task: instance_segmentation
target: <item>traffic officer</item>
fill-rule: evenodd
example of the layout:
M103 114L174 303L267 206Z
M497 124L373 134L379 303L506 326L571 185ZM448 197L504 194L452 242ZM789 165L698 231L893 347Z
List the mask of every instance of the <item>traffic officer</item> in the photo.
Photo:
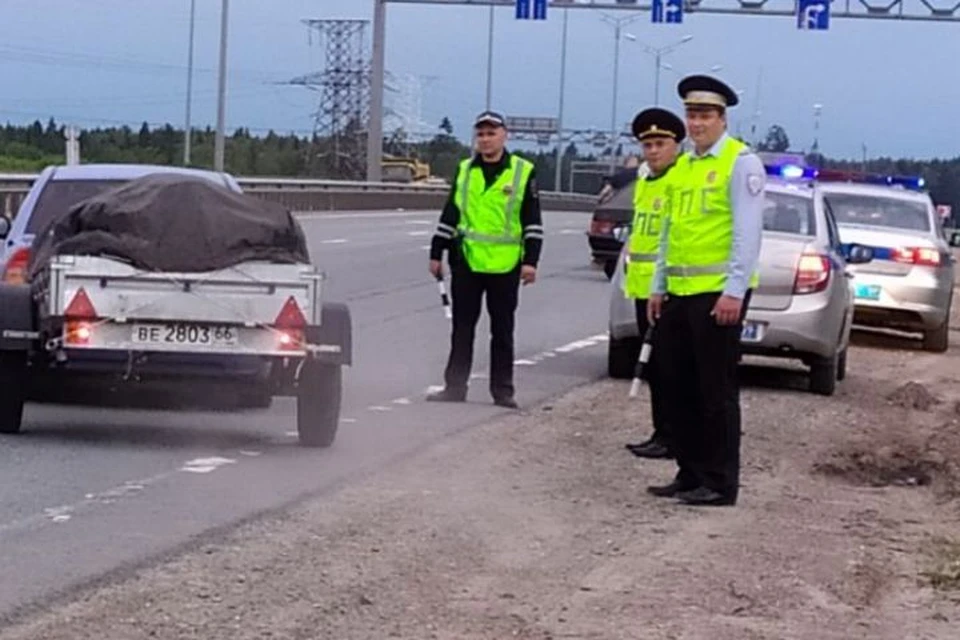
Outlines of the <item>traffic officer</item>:
M434 277L443 277L442 256L446 248L451 271L452 337L443 390L428 396L429 401L465 402L472 363L475 330L485 294L491 332L489 389L496 406L517 408L513 381L515 312L518 304L520 282L526 285L535 282L543 238L543 229L534 164L506 150L507 131L504 118L498 113L487 111L480 114L475 120L475 156L461 161L431 244L429 270Z
M693 505L735 505L739 489L741 422L738 375L741 328L752 290L759 284L757 266L761 243L765 171L761 161L744 143L726 134L726 110L738 104L738 95L722 81L697 74L683 79L677 87L686 109L686 126L694 148L678 162L680 188L676 193L657 265L647 314L657 326L654 352L669 352L669 358L660 358L661 386L667 390L668 422L672 426L679 472L670 484L647 489L656 496L676 497Z
M641 144L646 167L638 172L634 192L634 217L628 245L625 295L635 300L639 336L644 336L648 329L647 303L650 293L664 220L669 213L670 189L673 168L686 133L683 121L670 111L659 108L649 108L638 113L632 124L633 134ZM642 370L650 390L653 430L652 436L641 444L627 444L626 448L639 457L654 458L670 458L672 454L663 398L656 367L657 358L655 350Z

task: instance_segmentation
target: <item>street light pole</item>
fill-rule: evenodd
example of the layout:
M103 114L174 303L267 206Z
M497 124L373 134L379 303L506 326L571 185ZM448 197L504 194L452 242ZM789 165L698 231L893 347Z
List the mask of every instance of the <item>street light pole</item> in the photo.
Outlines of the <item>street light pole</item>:
M191 162L192 129L191 118L193 74L194 56L194 43L196 0L191 0L190 7L190 16L188 58L187 90L185 113L185 117L184 166L189 166Z
M561 62L557 130L558 139L557 144L554 190L558 192L562 192L562 162L564 153L563 144L563 131L564 109L566 71L568 24L568 9L565 8L563 12L563 21L561 55Z
M611 127L610 131L611 137L611 155L610 159L611 165L611 173L616 170L616 149L619 142L619 129L617 125L617 104L618 98L619 64L620 42L622 35L622 30L623 26L640 18L638 15L614 18L602 13L601 18L607 22L614 25L614 34L615 40L613 74L613 96L611 108Z
M492 94L492 76L494 32L494 4L489 5L488 26L487 66L486 91L486 109L491 110Z
M655 77L654 98L655 106L659 106L660 76L661 68L663 67L662 56L673 51L682 45L689 42L693 39L693 35L685 35L677 42L658 48L652 47L644 43L640 43L645 52L654 56L655 60ZM637 37L632 34L626 34L627 38L633 41L637 41ZM718 67L714 66L714 70Z
M219 66L217 125L215 141L214 166L216 171L224 171L225 144L225 108L227 41L228 23L228 10L229 0L222 0Z

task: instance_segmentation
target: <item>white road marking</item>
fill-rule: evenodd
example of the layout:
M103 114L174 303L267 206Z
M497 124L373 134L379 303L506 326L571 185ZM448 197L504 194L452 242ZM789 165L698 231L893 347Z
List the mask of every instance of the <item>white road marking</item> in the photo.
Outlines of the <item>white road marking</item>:
M339 239L335 239L325 240L320 243L324 244L340 244L347 243L349 239L341 238L337 238Z
M74 508L70 506L59 506L61 507L48 508L44 509L44 515L55 523L60 523L65 522L71 519L70 513Z
M405 222L408 224L417 225L426 225L430 224L430 220L409 220Z
M414 237L420 237L429 235L431 233L428 231L412 231L407 233L409 234L407 235Z
M180 470L193 473L209 473L224 465L237 463L237 460L215 456L207 458L199 458L186 462Z
M584 231L579 229L564 229L560 231L558 235L566 235L579 234L584 233Z
M600 334L584 339L572 342L557 348L553 351L560 353L568 353L600 344L608 340L610 337L606 334Z
M355 423L358 421L354 418L341 418L341 422L344 423Z
M532 366L536 364L536 362L532 360L524 359L519 359L514 361L514 365L519 366Z
M405 398L398 398L393 400L392 402L393 404L402 405L408 405L412 404L412 401L408 398L403 397Z
M428 251L431 249L431 245L423 245L420 250L424 250Z
M289 437L298 437L299 435L298 431L288 431L284 434Z
M384 406L375 405L367 408L367 409L371 411L382 412L387 412L393 410L391 409L393 408Z
M436 393L444 390L445 387L442 385L432 385L427 387L425 393L428 394Z
M239 453L244 456L251 457L256 457L262 455L262 452L258 451L240 450Z

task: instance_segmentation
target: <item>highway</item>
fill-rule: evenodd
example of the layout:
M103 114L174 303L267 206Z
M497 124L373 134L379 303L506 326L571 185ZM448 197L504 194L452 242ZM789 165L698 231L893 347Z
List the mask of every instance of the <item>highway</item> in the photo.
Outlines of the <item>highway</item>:
M0 443L0 576L0 617L35 602L47 607L56 595L111 572L125 572L144 560L159 557L251 517L344 486L439 439L506 412L493 406L486 388L487 323L479 326L472 387L467 405L436 405L422 400L429 387L440 384L449 343L449 321L443 316L436 285L426 272L427 249L437 216L435 211L305 213L301 218L315 263L326 269L325 300L348 302L354 318L354 366L346 371L343 419L337 443L330 450L309 450L297 446L293 400L279 398L269 410L188 412L66 406L28 405L23 433ZM538 283L522 290L516 339L518 400L523 408L604 374L608 285L605 277L589 264L585 237L588 215L574 212L545 212L546 240Z

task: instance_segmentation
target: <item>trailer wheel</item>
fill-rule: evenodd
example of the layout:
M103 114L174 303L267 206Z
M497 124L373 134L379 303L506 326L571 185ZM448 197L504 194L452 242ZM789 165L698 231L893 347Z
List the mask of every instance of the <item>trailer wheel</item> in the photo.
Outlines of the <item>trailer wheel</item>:
M0 355L0 434L18 434L21 429L23 409L27 390L27 356L25 352L15 351L2 351Z
M340 420L342 392L342 367L309 360L304 364L300 374L297 397L297 425L300 445L310 447L330 447L335 439Z

